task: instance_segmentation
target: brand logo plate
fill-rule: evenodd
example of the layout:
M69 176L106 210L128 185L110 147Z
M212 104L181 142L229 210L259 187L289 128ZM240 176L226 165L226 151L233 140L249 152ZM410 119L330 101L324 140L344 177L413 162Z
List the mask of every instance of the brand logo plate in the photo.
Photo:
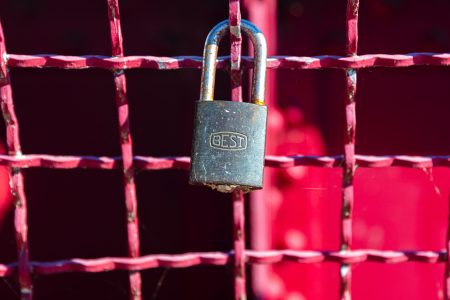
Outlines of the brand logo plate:
M210 135L210 147L217 149L230 151L245 150L247 147L247 143L248 139L246 135L240 133L234 132L217 132Z

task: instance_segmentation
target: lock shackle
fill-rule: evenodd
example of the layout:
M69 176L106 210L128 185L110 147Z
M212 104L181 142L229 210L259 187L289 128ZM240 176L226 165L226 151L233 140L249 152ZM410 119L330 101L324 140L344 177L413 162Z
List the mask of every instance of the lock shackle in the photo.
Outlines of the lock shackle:
M267 46L265 38L261 30L252 23L246 20L242 19L241 24L242 31L249 37L253 44L254 52L254 73L252 83L252 88L251 101L256 104L260 105L264 105L265 93L266 66L267 54ZM222 38L229 29L232 30L227 19L216 25L209 33L206 40L204 49L203 62L201 85L200 101L213 101L214 91L214 86L216 69L218 50L218 46Z

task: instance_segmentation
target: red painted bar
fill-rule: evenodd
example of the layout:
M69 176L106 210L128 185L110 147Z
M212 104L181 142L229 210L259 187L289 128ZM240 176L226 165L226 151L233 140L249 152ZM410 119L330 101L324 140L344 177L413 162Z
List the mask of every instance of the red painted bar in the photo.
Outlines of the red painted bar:
M160 57L150 56L132 56L118 57L96 56L68 56L44 54L36 55L28 55L8 54L7 67L34 68L45 68L82 69L90 68L111 69L135 69L139 68L146 69L168 70L185 69L201 69L202 65L202 57L196 56ZM315 69L330 68L349 69L347 68L357 69L375 67L404 67L430 65L431 66L450 66L450 53L409 53L407 54L376 54L346 57L326 55L310 57L282 56L274 56L268 57L267 64L267 68L272 69ZM217 69L226 69L229 65L230 57L218 57ZM252 67L253 59L247 56L241 56L242 68L247 68Z
M447 254L446 261L446 266L444 276L444 289L445 299L448 300L450 299L450 256L448 255ZM446 248L448 254L450 249L450 220L449 220L447 232L446 243Z
M246 286L245 257L245 223L244 196L242 192L237 191L232 193L233 209L233 221L234 259L234 292L236 300L243 300L247 299ZM241 21L240 0L229 0L229 12L230 34L230 60L231 64L230 73L231 95L231 100L234 101L242 102L242 84L241 61L241 56L242 36L240 27Z
M246 286L246 273L245 264L246 260L245 243L245 207L244 201L245 199L243 193L238 191L232 193L233 203L233 221L234 225L233 228L234 250L234 276L235 300L242 300L247 299Z
M171 254L154 254L135 258L123 257L107 257L91 259L81 259L75 258L67 260L47 262L29 262L35 274L44 275L73 272L87 272L92 273L122 270L139 271L156 268L184 268L201 265L208 265L223 266L233 263L233 253L215 252L199 252L197 253ZM268 251L259 251L245 250L247 264L273 264L283 262L288 262L304 264L313 264L327 262L353 264L368 262L394 264L410 262L417 262L429 264L446 263L447 253L443 251L384 251L367 249L369 250L339 251L331 252L321 251L276 250ZM17 264L0 264L0 277L13 276L17 271Z
M33 296L33 290L30 272L29 257L28 232L27 215L27 203L24 188L24 181L22 171L18 168L12 167L9 169L10 175L10 180L11 192L15 206L14 224L17 249L18 263L18 279L20 287L21 300L31 300ZM9 155L12 157L19 157L21 154L21 148L19 130L19 126L14 107L9 73L6 64L6 51L5 40L1 23L0 25L0 87L1 107L7 131L6 139Z
M134 163L129 121L129 109L127 97L126 80L124 70L113 70L114 81L116 86L115 97L118 112L120 140L122 153L123 175L123 182L125 194L128 246L128 255L133 258L140 256L140 245L138 219L136 189L134 175ZM123 43L121 29L119 7L118 0L108 0L108 13L111 36L112 54L115 57L123 57ZM140 273L130 269L129 279L130 283L129 300L138 300L142 299L142 282Z
M230 70L231 82L231 99L234 101L242 101L242 82L241 59L242 37L240 26L241 21L240 0L229 0L229 12L230 34L230 41L231 45L230 50L230 62L231 66Z
M344 159L343 170L342 193L341 224L341 251L347 251L351 249L352 245L352 214L354 203L354 188L353 184L356 167L355 150L356 117L355 104L355 97L357 85L357 75L356 70L352 69L345 70L346 78L346 97L345 101L346 119L346 124L344 136ZM359 0L348 0L347 4L346 25L347 36L346 51L348 56L355 56L357 52L358 32L358 20ZM352 300L351 287L351 278L352 274L351 265L343 264L340 269L340 300Z
M122 158L118 157L71 156L37 155L30 154L17 157L4 155L0 155L0 165L18 168L43 168L66 169L74 169L78 168L87 169L122 169ZM361 168L378 168L395 167L416 168L420 169L438 167L450 167L450 156L429 156L425 157L411 156L375 156L355 155L356 165ZM275 168L290 168L298 166L311 166L325 168L334 168L341 167L343 162L343 156L307 156L303 155L285 156L273 156L267 155L265 161L265 166ZM134 156L134 165L136 170L155 170L178 169L188 170L190 165L190 157L154 157Z

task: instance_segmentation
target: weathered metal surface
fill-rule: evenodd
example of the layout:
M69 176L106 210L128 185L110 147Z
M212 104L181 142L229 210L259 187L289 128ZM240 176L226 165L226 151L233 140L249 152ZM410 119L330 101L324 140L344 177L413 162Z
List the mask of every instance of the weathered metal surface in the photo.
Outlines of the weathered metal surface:
M242 40L241 27L241 21L240 0L229 0L229 15L230 37L230 66L231 64L230 73L231 95L231 100L234 101L242 102L242 80L241 57Z
M18 279L20 287L21 300L31 300L33 296L33 288L31 280L31 273L29 261L28 226L27 213L27 204L24 187L24 180L22 172L19 168L12 167L9 169L10 177L10 184L11 192L15 206L14 221L15 236L17 249L18 265ZM18 120L15 111L14 106L9 72L6 66L7 61L5 40L1 23L0 26L0 103L4 121L6 125L6 139L8 154L12 157L21 157L21 146Z
M241 95L237 92L235 101L213 101L218 46L226 31L230 30L229 21L225 20L216 25L209 33L205 43L200 93L200 100L197 104L195 118L192 151L192 160L189 183L208 186L221 192L231 192L239 190L244 192L262 188L267 113L267 109L264 105L265 93L265 81L267 48L265 39L261 31L250 22L243 20L240 26L253 43L256 63L252 83L251 103L240 103Z
M245 208L243 192L239 191L232 192L233 210L233 247L235 255L234 258L234 291L235 299L242 300L247 298L246 288L245 251L246 238L245 233ZM229 7L230 42L230 58L231 62L230 75L231 101L242 102L242 81L241 58L242 39L241 28L241 21L240 0L229 0Z
M290 168L298 166L315 166L324 168L339 167L344 169L342 229L342 251L331 252L319 251L296 251L286 250L265 252L245 251L243 193L234 193L234 243L235 257L230 253L192 253L176 255L154 255L139 257L139 242L137 233L136 204L137 200L134 191L133 170L189 169L189 157L147 157L133 156L128 121L128 109L125 80L123 69L144 68L163 70L190 68L201 68L202 57L163 57L141 56L123 57L118 1L112 0L107 2L113 51L111 57L95 56L27 55L6 54L4 37L0 32L0 89L2 110L6 125L9 155L0 155L0 164L10 167L12 190L16 200L15 226L18 255L18 264L0 265L0 277L18 275L23 299L32 299L31 271L35 274L50 274L68 272L100 272L114 270L124 270L133 271L159 267L181 268L197 265L226 265L234 258L235 270L235 295L238 300L245 297L245 283L244 262L252 264L271 264L286 261L301 263L335 262L341 264L352 264L362 262L397 263L405 262L444 263L450 265L447 254L449 245L447 237L447 251L405 251L347 250L351 244L351 208L353 204L353 180L355 167L376 168L398 166L412 168L450 167L450 156L417 157L413 156L367 156L355 154L355 110L354 99L356 84L355 69L371 67L403 67L423 65L450 66L450 53L413 53L401 55L376 54L357 56L357 23L358 1L349 0L347 16L347 57L333 56L300 57L284 56L271 57L266 61L269 69L311 69L334 68L346 69L347 88L346 119L346 141L344 156L266 156L265 166L280 168ZM67 169L80 168L107 169L123 169L124 173L127 211L129 235L128 246L130 258L73 259L49 262L30 262L28 256L27 208L21 169L30 167ZM15 113L8 71L8 67L27 68L38 68L51 67L69 69L100 68L113 70L120 126L122 153L122 158L39 155L22 155L20 150L19 127ZM233 27L231 57L218 57L217 68L227 68L231 60L232 88L232 100L241 100L242 94L240 68L252 67L253 59L239 56L240 46L240 22L239 1L229 1L230 23ZM133 273L130 282L132 300L140 298L140 279L138 273ZM343 277L341 299L350 299L349 276L346 272ZM445 276L448 284L450 274L447 269ZM449 299L450 293L447 287L445 297Z
M356 169L355 150L356 122L355 100L357 83L357 75L356 70L352 69L345 70L346 82L346 100L345 98L346 123L344 137L344 158L342 182L342 197L341 220L341 230L340 247L341 251L346 251L351 249L352 245L352 224L354 200L354 188L353 184ZM346 51L348 56L355 56L357 52L358 40L358 22L359 0L347 0L346 26L347 32L346 36L347 40ZM351 284L352 270L350 265L342 264L340 270L340 300L351 300Z
M127 97L126 79L124 70L118 69L114 69L113 74L115 86L115 98L119 122L119 132L122 156L123 178L126 212L124 212L124 217L127 221L128 255L131 257L139 257L140 253L140 243L136 191L134 175L134 171L133 148L130 130L129 107ZM108 14L109 20L112 51L112 56L121 58L124 56L122 35L118 0L108 0ZM129 278L129 299L134 300L138 300L142 299L142 283L140 272L130 271Z
M262 32L253 24L246 20L243 19L240 27L252 42L254 49L254 73L251 90L251 97L250 101L257 104L264 104L265 94L266 61L267 59L267 46L265 38ZM202 73L201 85L200 100L205 101L209 101L213 100L215 74L216 70L218 46L223 36L229 29L229 21L225 20L216 25L207 36L204 49Z
M0 165L19 168L43 168L66 169L82 168L83 169L118 169L122 168L122 158L118 157L71 156L37 155L28 155L24 154L19 157L4 155L0 155ZM381 168L392 167L415 168L420 169L438 167L443 167L450 168L450 156L377 156L355 155L356 163L359 168ZM265 159L265 166L273 168L290 168L304 166L313 166L323 168L341 168L344 161L343 156L314 156L304 155L278 156L268 155ZM134 156L134 165L137 170L156 170L179 169L188 170L190 165L190 157L160 157Z
M31 261L30 265L33 269L33 274L44 275L73 272L86 272L95 273L119 270L138 271L156 268L184 268L202 265L214 265L218 266L230 264L234 259L234 253L214 252L200 252L196 253L170 254L153 254L135 258L113 257L107 257L91 259L81 259L75 258L67 260L44 262ZM286 250L258 251L246 250L244 254L248 264L274 264L282 262L287 262L303 264L313 264L325 262L355 264L366 262L395 264L413 262L429 264L446 263L447 255L446 251L388 251L376 250L338 251L304 251ZM0 277L14 276L18 269L17 264L0 264Z
M8 54L7 66L21 68L52 68L75 69L95 68L106 69L147 69L166 70L189 69L201 69L202 65L202 57L198 56L188 56L166 57L144 56L108 57L102 56L70 56L43 54L39 55L30 55ZM378 54L346 56L323 55L310 57L296 56L277 56L267 57L267 69L318 69L331 68L346 69L351 68L356 69L378 67L404 67L428 65L433 66L446 66L450 65L450 53L419 53L395 54ZM218 57L217 64L217 69L225 69L229 67L230 61L230 57ZM246 56L241 56L242 68L251 68L253 65L253 58Z
M213 101L198 101L197 106L194 133L190 179L190 184L206 185L224 192L230 192L237 188L246 191L262 188L265 144L265 137L267 114L267 107L250 103L243 103L217 100Z

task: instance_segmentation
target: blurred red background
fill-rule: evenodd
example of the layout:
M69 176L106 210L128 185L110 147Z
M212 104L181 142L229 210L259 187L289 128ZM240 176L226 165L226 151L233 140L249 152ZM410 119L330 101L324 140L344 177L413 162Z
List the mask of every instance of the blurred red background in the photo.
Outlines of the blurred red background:
M25 169L25 177L29 208L30 259L44 261L78 257L127 256L122 184L120 171ZM14 100L21 128L23 152L70 155L120 156L112 75L106 70L11 69L11 76ZM450 68L426 66L395 69L381 68L358 71L356 153L361 154L449 155L450 151L449 94ZM369 169L357 169L355 180L354 249L440 250L445 248L450 184L450 170L439 168L425 170L397 168ZM173 170L139 173L137 180L142 254L200 251L227 251L232 248L232 208L229 196L187 185L187 172ZM249 238L255 244L273 248L337 250L339 246L341 187L341 169L299 168L267 171L266 189L252 198L268 209L264 215L249 214ZM269 70L270 134L267 154L294 154L337 155L343 152L345 78L343 70ZM17 54L110 55L106 2L85 0L67 3L54 0L1 0L0 15L5 33L8 52ZM157 71L153 70L126 70L131 114L131 125L136 155L159 156L188 156L190 152L194 102L199 96L200 70ZM120 0L125 54L165 56L200 55L207 32L221 20L228 18L228 1L162 1ZM271 54L303 56L345 55L345 1L303 0L268 1L246 1L244 16L257 23L267 35ZM359 22L359 54L426 52L450 52L449 1L370 0L361 2ZM442 299L444 266L413 263L391 265L364 263L353 268L353 299ZM300 300L307 299L337 299L339 278L338 265L329 263L313 265L284 264L252 271L253 298ZM232 268L202 267L184 269L143 271L144 299L231 299L233 294ZM122 299L126 297L127 275L124 271L98 274L63 274L34 278L37 299ZM16 261L10 200L1 200L0 211L3 220L0 237L0 262ZM16 299L17 283L14 278L0 279L0 299ZM226 72L217 72L216 99L229 99L229 80ZM262 221L268 224L263 237L255 227ZM0 184L6 187L6 171L0 168ZM1 140L5 141L5 127L0 123ZM228 54L228 43L224 41L221 53ZM8 199L6 188L1 188L0 197ZM267 17L257 15L266 9Z

